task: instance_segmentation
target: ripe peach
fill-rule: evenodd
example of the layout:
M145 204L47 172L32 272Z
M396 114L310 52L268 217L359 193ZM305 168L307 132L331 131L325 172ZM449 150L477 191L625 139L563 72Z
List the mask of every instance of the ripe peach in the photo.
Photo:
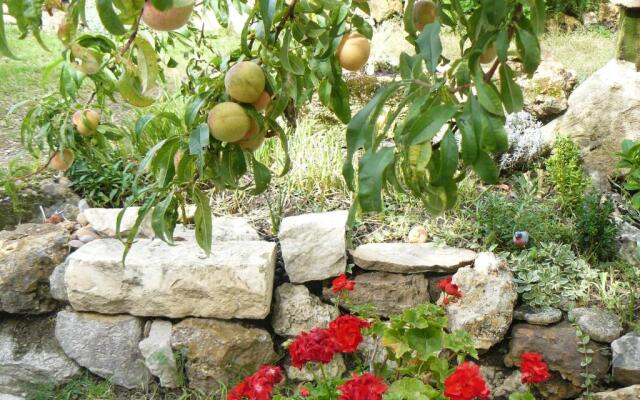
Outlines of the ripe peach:
M70 149L64 149L62 152L56 151L49 164L52 169L59 171L65 171L73 164L75 156L73 151Z
M93 134L96 130L100 122L100 114L95 111L88 109L90 110L78 110L73 114L72 121L76 129L80 135L85 136L89 136Z
M265 110L269 105L271 102L271 98L269 93L265 91L263 91L258 99L254 102L252 104L256 110L256 111L261 112Z
M155 30L160 31L172 31L180 28L186 24L192 13L194 7L194 3L181 7L176 7L161 11L155 8L151 2L152 1L147 1L144 6L142 15L142 19L146 25Z
M413 14L413 19L416 30L421 33L425 26L435 21L437 14L437 5L433 1L427 0L420 0L414 3Z
M264 90L266 83L266 78L261 67L255 63L248 61L244 61L236 64L228 70L225 76L225 88L230 97L237 101L245 103L253 103L259 100Z
M370 44L368 39L359 33L346 33L343 37L337 49L336 54L341 65L344 68L351 71L356 71L362 68L366 63L370 54Z
M223 102L213 107L208 114L208 125L212 136L217 139L223 142L235 142L241 140L251 127L251 119L244 109L236 103L230 102Z

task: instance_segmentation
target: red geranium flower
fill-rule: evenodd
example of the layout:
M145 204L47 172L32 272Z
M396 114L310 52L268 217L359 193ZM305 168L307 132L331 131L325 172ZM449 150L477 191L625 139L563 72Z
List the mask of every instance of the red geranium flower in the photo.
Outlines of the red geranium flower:
M449 278L444 278L438 281L438 287L446 294L443 300L443 304L447 305L451 302L456 302L458 298L462 298L463 295L458 286L452 282L452 277L447 277Z
M283 379L282 369L280 367L267 365L262 367L254 374L246 378L229 392L227 396L227 400L270 400L272 395L273 386L281 382Z
M300 396L304 397L308 397L310 394L310 392L308 388L304 387L301 387L299 391Z
M352 315L348 314L341 316L330 322L328 329L334 337L338 345L339 352L350 353L354 352L363 340L361 329L371 327L369 322Z
M319 362L325 364L329 363L333 358L334 354L339 351L337 342L332 332L326 329L316 328L308 332L303 332L290 344L288 348L293 366L300 369L308 362Z
M551 377L548 367L541 354L534 352L522 352L520 366L522 373L522 384L535 384L542 383L550 379Z
M479 366L471 362L465 362L456 368L456 370L444 381L445 389L443 394L451 400L474 400L478 399L483 400L488 398L490 394L490 390L487 386L485 381L480 372Z
M355 285L355 281L348 279L346 274L342 274L336 278L332 282L332 289L333 293L337 293L345 290L350 291L354 289Z
M353 378L337 388L342 392L338 400L381 400L388 387L383 381L384 380L370 373L365 373L359 376L358 374L354 373Z
M452 277L449 277L441 279L438 282L438 287L443 291L445 291L447 285L451 284L452 282Z

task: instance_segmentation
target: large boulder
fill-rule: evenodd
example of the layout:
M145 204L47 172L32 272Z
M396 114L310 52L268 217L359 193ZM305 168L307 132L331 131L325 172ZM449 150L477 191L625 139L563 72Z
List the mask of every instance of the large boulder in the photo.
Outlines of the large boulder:
M226 319L237 318L262 319L270 313L276 255L275 243L263 242L227 242L213 245L211 254L207 257L193 238L175 242L173 246L158 240L142 239L133 244L123 267L122 258L124 247L120 241L113 239L98 240L88 243L69 257L65 277L68 300L75 310L113 314L126 313L134 315L177 318L189 316L209 317Z
M640 385L640 335L636 333L630 333L612 342L613 359L612 364L612 372L614 380L622 385Z
M318 280L323 280L345 272L346 266L346 227L348 211L335 211L326 213L308 214L283 218L278 236L280 242L285 269L291 282L296 283Z
M607 177L615 172L617 160L616 154L620 151L623 139L640 140L640 74L633 63L616 60L612 60L575 89L569 98L569 106L566 113L543 128L543 134L549 142L553 142L558 135L567 135L579 144L582 149L586 168L596 186L601 189L609 188Z
M571 397L582 391L581 387L584 382L582 375L584 371L582 364L585 356L581 353L576 334L576 330L569 322L563 322L555 325L549 326L532 325L521 323L513 326L509 346L509 351L504 358L505 365L512 367L518 365L522 352L536 352L542 354L551 371L558 373L563 380L554 381L540 385L542 392L553 393L553 398L561 399ZM609 349L590 341L586 346L588 350L593 351L589 372L593 374L598 378L605 378L609 365Z
M319 298L311 294L305 286L301 285L294 285L289 283L285 283L276 289L275 294L274 308L272 320L272 325L276 334L287 337L294 337L303 331L308 331L316 327L323 328L331 321L339 316L339 312L334 306L322 303Z
M144 364L138 345L142 337L143 323L141 319L127 315L111 316L89 313L78 313L70 311L61 311L57 314L55 329L55 336L65 353L79 364L95 374L109 380L115 384L129 389L140 388L146 385L150 380L151 375Z
M525 103L524 109L533 115L538 119L544 121L549 121L565 112L568 107L568 100L571 93L577 83L577 78L575 72L567 69L560 63L554 61L544 60L531 78L524 76L517 80L524 90Z
M396 15L402 14L404 8L402 0L370 0L368 1L371 12L371 16L376 22L380 22L390 18Z
M453 282L458 285L463 295L461 299L446 306L450 331L463 330L469 333L473 337L475 348L482 350L486 350L502 340L510 327L513 317L513 312L517 298L517 294L512 274L506 263L491 253L481 253L476 260L474 268L468 267L461 268L453 277Z
M0 231L0 312L34 314L39 314L53 311L57 305L56 301L51 297L49 287L49 276L57 265L62 262L68 253L66 248L69 237L68 231L59 225L47 224L24 224L18 226L15 231Z
M54 332L55 321L49 317L37 316L39 317L13 318L0 320L0 393L21 394L24 386L43 385L57 385L64 384L80 373L80 369L74 361L67 357L55 339Z
M271 363L277 358L273 348L272 338L268 332L262 329L253 327L246 327L240 324L222 321L190 318L184 320L173 326L171 341L174 350L182 352L186 358L185 371L190 387L206 391L216 390L222 385L229 383L243 375L253 372L261 365Z
M640 399L640 385L636 385L612 391L593 393L589 398L589 400L636 400Z
M459 268L473 263L477 255L474 251L443 246L432 243L371 243L358 246L352 253L355 264L363 269L396 273L413 273L436 272L453 273Z
M375 312L383 316L402 313L405 309L421 304L430 302L429 289L429 281L421 274L404 275L382 272L371 272L357 275L355 279L355 288L348 293L349 302L342 305L348 307L362 305L371 305L375 307ZM330 287L325 287L323 291L324 298L334 298L335 296Z
M574 321L581 329L585 333L593 340L604 343L610 343L621 336L623 329L622 325L617 315L609 311L593 308L575 308L569 312L569 319Z
M138 346L143 357L145 364L151 373L159 379L161 386L165 387L174 388L179 386L179 376L176 362L171 345L172 325L171 321L160 320L156 320L151 323L148 336L140 342Z

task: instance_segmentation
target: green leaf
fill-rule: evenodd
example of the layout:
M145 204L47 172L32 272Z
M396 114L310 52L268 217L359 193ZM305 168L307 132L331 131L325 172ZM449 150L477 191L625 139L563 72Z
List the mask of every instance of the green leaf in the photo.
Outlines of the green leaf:
M147 96L138 88L137 77L128 72L125 72L117 83L117 88L122 98L130 104L139 107L147 107L151 105L155 102L155 99Z
M153 7L160 11L164 11L170 9L173 5L173 1L171 0L150 0L153 5Z
M407 0L406 3L404 12L403 17L405 31L412 34L416 32L416 30L414 22L413 11L415 3L415 0Z
M495 163L489 154L484 151L480 150L478 153L478 157L476 161L473 165L473 169L478 176L485 182L492 184L497 183L499 178L499 171Z
M96 6L99 17L103 25L107 31L114 35L124 35L127 31L119 17L116 13L113 5L112 0L96 0Z
M384 396L384 400L430 400L438 397L438 391L420 380L416 378L403 378L396 381L390 386Z
M142 37L138 36L134 42L134 47L138 50L137 57L137 63L141 84L141 93L147 93L155 88L160 71L160 68L157 60L158 56L152 45Z
M0 54L13 59L18 59L10 49L8 45L4 23L4 0L0 0Z
M474 79L477 90L478 101L486 110L493 114L500 116L504 115L501 98L493 83L486 83L483 78L482 74L478 73L474 75Z
M483 0L483 9L489 23L495 26L500 25L503 21L508 12L506 0Z
M501 94L503 103L508 113L518 112L522 110L524 103L522 90L515 81L515 75L507 64L501 64L499 72L500 74Z
M432 180L432 184L438 186L443 186L451 182L458 166L458 147L452 132L448 130L443 137L439 148L440 158L438 174Z
M510 395L508 399L511 400L536 400L534 396L529 392L517 392L510 394Z
M193 199L196 206L196 210L194 216L196 240L200 247L204 250L207 255L210 255L212 244L212 212L209 203L208 197L197 188L193 188Z
M516 33L516 42L518 50L523 62L524 69L528 74L533 74L541 62L541 54L540 45L538 39L528 31L518 26Z
M545 26L546 16L546 12L547 8L544 0L533 0L532 10L531 17L533 27L535 35L539 35L544 32Z
M212 94L210 91L206 93L200 94L193 99L187 106L185 112L185 121L187 126L191 126L195 124L197 118L200 111L204 104L208 101Z
M508 52L510 44L509 36L508 31L503 29L498 34L496 38L496 49L499 61L503 64L506 64L508 60Z
M369 152L364 154L360 161L359 167L358 186L358 201L363 211L381 211L383 207L382 198L382 189L385 171L394 159L394 149L391 147L384 147L375 153Z
M474 164L478 156L478 140L473 129L472 125L465 119L457 119L457 125L461 134L461 150L462 158L465 164L469 166Z
M273 20L276 10L276 0L259 0L260 11L264 28L264 33L265 31L267 37L269 37L268 32L270 32Z
M439 22L435 22L425 26L425 27L416 40L418 47L426 63L427 69L434 74L439 63L443 48L440 37L440 33L441 27Z
M349 91L348 87L344 81L340 78L332 85L331 94L331 107L330 107L335 114L343 123L347 124L351 119L351 113L349 99Z
M289 47L292 37L291 31L287 30L284 35L282 45L280 49L280 57L279 59L284 69L296 75L302 75L304 72L304 65L297 59L290 60L290 56ZM293 62L291 61L296 60Z
M257 195L263 193L268 187L271 181L272 177L271 171L263 164L258 161L252 157L252 163L254 179L255 183L255 187L252 194Z
M177 210L177 202L172 192L152 210L152 227L157 238L170 244L173 244L173 232L174 232L178 215Z
M403 135L406 135L406 140L409 145L418 144L433 139L443 126L445 124L454 116L457 111L457 107L453 104L441 104L443 105L438 105L424 111L403 130Z
M189 151L191 155L200 155L204 153L204 149L209 146L209 139L210 135L208 125L204 123L197 126L198 127L192 131L190 135L189 146Z

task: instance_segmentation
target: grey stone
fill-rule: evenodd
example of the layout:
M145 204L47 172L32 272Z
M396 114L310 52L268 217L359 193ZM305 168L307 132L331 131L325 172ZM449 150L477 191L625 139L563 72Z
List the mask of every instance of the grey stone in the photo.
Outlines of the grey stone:
M72 249L78 249L84 246L85 244L85 242L78 240L70 240L68 243L69 248Z
M69 233L61 226L50 224L24 224L18 226L15 231L0 231L0 310L8 313L39 314L49 312L55 309L57 305L56 301L51 297L49 289L49 276L57 265L63 261L67 254L66 246L69 238Z
M589 335L592 340L604 343L610 343L621 336L623 328L617 315L609 311L592 308L575 308L569 312L569 319L576 322L583 332Z
M147 337L139 343L139 348L145 361L145 364L151 373L159 379L161 386L171 388L178 387L179 382L176 362L171 345L172 323L168 321L160 320L156 320L152 322L148 337Z
M442 279L446 279L453 276L453 274L448 274L444 275L438 275L436 276L428 275L428 279L429 293L430 297L433 302L437 301L440 297L442 290L438 285Z
M371 305L375 307L374 313L384 316L400 313L407 309L417 305L430 302L429 289L429 282L422 274L405 275L382 272L369 272L355 276L355 288L347 294L350 302L343 304L347 307L362 305ZM323 289L323 296L330 299L335 298L335 294L328 287Z
M34 317L11 318L0 321L0 392L16 395L20 395L25 386L40 385L57 385L64 384L80 373L80 369L77 364L67 357L54 337L54 321L51 317L38 316Z
M390 18L391 17L398 14L402 14L404 9L402 0L369 0L369 6L371 10L371 16L376 22L380 22Z
M610 0L611 3L615 5L623 6L629 8L640 8L640 0Z
M316 380L322 377L322 372L319 366L312 363L307 363L301 370L291 365L290 362L286 362L284 366L285 372L289 380L299 382L308 382ZM346 370L344 360L341 354L336 354L331 361L323 366L324 372L327 378L337 378L343 375Z
M68 299L66 291L66 287L64 279L65 274L67 265L66 261L55 267L49 278L50 286L50 293L53 298L61 302L68 303Z
M121 208L88 208L83 211L84 216L95 231L103 235L112 237L116 235L117 222L118 216L122 210ZM139 207L129 207L124 211L120 226L120 232L125 233L129 231L134 227L139 211ZM152 237L154 236L151 224L151 215L149 212L145 217L139 231L139 235L145 237Z
M463 330L469 333L473 338L475 347L481 350L486 350L502 340L510 327L513 317L513 311L517 298L517 294L512 274L505 261L499 260L493 253L482 253L477 257L474 268L466 267L459 269L453 277L453 283L458 285L463 295L461 299L446 306L447 315L449 319L449 331Z
M139 318L124 315L110 316L88 313L78 313L70 311L60 311L56 318L55 336L66 354L82 366L99 376L109 380L115 384L130 389L144 387L150 380L150 374L144 364L138 345L142 337L143 322Z
M560 63L548 60L543 60L538 68L531 78L524 76L518 79L518 82L523 88L525 103L524 109L540 120L547 121L565 112L568 107L568 99L577 82L576 72L567 69Z
M640 385L636 385L612 391L593 393L589 399L590 400L636 400L640 399Z
M85 199L81 199L78 203L77 207L81 213L85 211L87 209L91 208L87 200Z
M625 386L634 385L640 385L640 335L636 333L630 333L622 337L613 341L612 346L613 357L612 366L612 372L614 380L620 384Z
M358 246L352 253L355 264L364 269L397 273L454 272L463 266L472 264L478 254L470 250L460 249L444 246L440 246L434 243L371 243Z
M307 331L317 327L324 328L330 321L339 316L339 312L336 307L321 302L319 298L311 294L305 286L301 285L294 285L289 283L285 283L276 289L272 322L275 333L281 336L294 337L303 331Z
M530 324L537 325L550 325L561 321L563 315L561 310L554 308L535 308L524 305L514 309L514 319L525 321Z
M248 372L256 370L259 366L273 362L276 358L270 333L262 329L251 327L246 327L240 324L222 321L190 318L184 320L173 326L171 342L174 350L183 352L186 357L186 376L189 383L189 387L206 391L216 390L223 384L228 384L232 381L245 376Z
M25 398L21 396L17 396L9 394L4 394L0 393L0 400L26 400Z
M640 241L640 229L624 221L620 220L616 221L619 228L618 241L620 244L619 253L624 260L631 264L637 265L639 261L637 257L638 245Z
M297 283L318 280L323 280L344 273L346 268L346 227L348 211L334 211L325 213L309 214L284 218L281 224L280 231L278 235L280 243L286 271L292 283Z
M481 374L485 379L491 391L493 398L506 398L512 393L522 391L527 391L527 386L521 382L521 371L506 371L502 369L491 366L481 365L480 370Z
M518 365L522 352L536 352L542 355L550 370L559 373L565 382L551 382L543 385L548 393L556 393L555 398L567 398L581 392L581 387L584 382L582 375L584 370L581 364L585 357L580 351L576 334L576 330L570 323L565 321L555 325L547 326L532 325L523 323L516 324L512 327L508 353L504 358L505 366L512 367ZM599 380L606 376L609 366L609 349L594 342L590 342L585 346L593 352L589 372L595 375Z
M127 313L132 315L177 318L192 316L228 319L233 318L263 319L270 313L276 255L276 244L268 242L227 242L212 246L211 254L207 256L198 245L194 238L187 238L171 246L159 240L139 239L132 247L123 266L122 257L124 246L120 241L113 239L96 240L87 244L69 257L65 278L69 301L75 310L114 314Z

